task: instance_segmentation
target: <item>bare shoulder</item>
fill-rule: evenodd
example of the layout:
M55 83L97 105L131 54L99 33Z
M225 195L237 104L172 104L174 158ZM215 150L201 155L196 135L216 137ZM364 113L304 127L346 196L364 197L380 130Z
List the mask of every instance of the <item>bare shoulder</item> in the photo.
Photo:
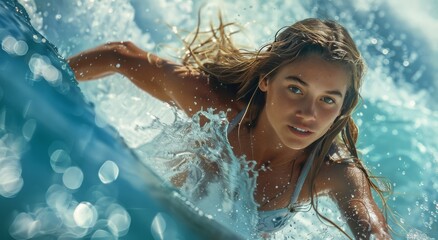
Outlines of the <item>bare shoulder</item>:
M323 164L320 170L316 179L317 188L322 192L329 194L331 194L334 192L338 193L343 192L351 192L355 189L361 189L359 188L369 187L366 174L357 164L352 161L335 161L327 159Z
M356 238L362 238L369 239L372 235L378 239L391 239L389 232L387 222L372 196L371 186L369 178L366 172L354 162L341 162L327 161L322 168L317 178L317 184L318 192L330 196L336 203L340 211Z
M230 86L211 79L208 75L196 69L187 66L179 65L172 65L168 64L167 71L170 76L167 75L166 84L163 88L173 101L183 110L190 115L195 113L201 110L205 110L209 108L213 108L217 110L226 112L230 109L234 111L238 108L238 104L235 100L236 94Z

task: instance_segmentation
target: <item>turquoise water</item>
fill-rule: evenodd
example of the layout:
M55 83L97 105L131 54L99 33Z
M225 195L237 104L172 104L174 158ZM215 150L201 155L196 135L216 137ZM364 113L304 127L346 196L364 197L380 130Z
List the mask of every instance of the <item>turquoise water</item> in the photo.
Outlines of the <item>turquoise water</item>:
M0 36L2 48L0 52L0 215L0 239L159 239L204 239L215 236L221 239L239 239L240 235L227 230L194 205L180 192L169 186L155 173L139 160L138 155L129 148L114 128L99 119L92 105L87 103L65 61L45 38L31 27L24 9L13 1L0 1Z
M359 146L364 160L375 175L386 177L393 185L394 193L388 201L406 232L401 231L393 222L389 223L401 233L394 239L423 239L438 238L438 139L437 70L438 34L432 29L437 29L438 17L433 10L438 8L436 1L422 0L415 3L408 1L347 1L269 1L171 1L112 0L102 1L30 1L21 1L29 15L33 26L56 46L61 56L66 57L79 51L108 41L131 40L143 48L168 58L174 58L181 47L177 35L193 29L196 23L197 10L202 6L205 23L215 18L219 6L227 20L239 22L246 30L236 39L253 49L271 40L277 29L305 17L326 17L338 20L350 30L369 66L362 93L363 101L355 114L360 130ZM238 173L242 160L231 153L224 138L224 116L205 113L212 120L210 125L201 127L168 105L161 103L141 92L120 76L115 76L102 81L90 82L79 86L86 99L93 103L91 124L99 129L105 129L112 125L125 142L118 149L127 149L135 155L132 159L153 170L166 181L183 169L193 171L193 181L183 189L183 193L194 207L197 216L215 220L228 229L250 238L255 214L252 199L235 196L250 196L254 180ZM47 180L42 194L46 195L46 212L34 206L27 209L11 204L18 209L9 222L9 233L26 238L26 231L38 236L46 234L56 235L68 228L76 237L97 235L122 237L141 230L136 225L135 214L129 211L131 204L118 194L110 196L116 210L102 217L99 202L80 195L76 191L93 185L79 182L75 176L84 175L83 179L87 180L87 168L103 169L99 179L102 184L117 182L116 171L123 175L123 164L112 156L90 166L82 162L78 169L67 149L51 142L44 149L53 174ZM191 239L194 235L190 225L178 228L177 214L155 202L148 219L137 223L146 225L148 236L154 239L179 238ZM320 223L313 211L297 214L291 226L272 237L278 239L338 239L343 237L335 230ZM23 201L19 194L26 191L25 163L20 155L24 150L20 148L7 156L14 156L14 167L2 168L10 177L2 177L0 184L5 187L7 180L16 180L0 194L5 198L18 199L32 206L32 200ZM222 166L227 177L210 185L192 160L206 155L212 160L224 158L228 160ZM34 133L39 121L27 119L20 123L20 136L7 141L2 131L3 148L14 149L11 144L36 138ZM45 70L38 74L63 91L67 84L59 84L59 74L64 74L61 61L58 73L42 56L32 60ZM1 35L4 56L26 56L37 47L29 44L27 52L17 36L13 40ZM38 223L36 216L53 216L65 224L41 228L23 229L17 228L19 223ZM148 197L150 192L145 193L130 185L138 184L140 177L123 184L126 195ZM99 212L71 223L64 219L71 208L80 212ZM345 227L330 201L323 199L323 212ZM66 196L66 212L53 207L52 196ZM173 172L166 172L163 167L177 162L185 163ZM196 143L214 140L217 144L208 149L200 148ZM206 192L197 192L193 186L208 185ZM116 227L105 227L104 219L108 222L117 222ZM215 195L225 186L230 191ZM169 200L171 205L179 206L177 200ZM18 177L22 166L24 174ZM83 97L79 92L74 99ZM157 201L152 198L147 205Z

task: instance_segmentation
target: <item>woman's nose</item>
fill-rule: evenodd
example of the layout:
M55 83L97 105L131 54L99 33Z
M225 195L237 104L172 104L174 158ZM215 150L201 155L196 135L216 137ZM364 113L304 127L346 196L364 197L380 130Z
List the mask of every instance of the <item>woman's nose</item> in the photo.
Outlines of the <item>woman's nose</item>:
M303 119L304 120L314 120L316 117L316 110L315 101L314 101L311 99L307 99L302 102L302 103L298 108L296 115L298 117Z

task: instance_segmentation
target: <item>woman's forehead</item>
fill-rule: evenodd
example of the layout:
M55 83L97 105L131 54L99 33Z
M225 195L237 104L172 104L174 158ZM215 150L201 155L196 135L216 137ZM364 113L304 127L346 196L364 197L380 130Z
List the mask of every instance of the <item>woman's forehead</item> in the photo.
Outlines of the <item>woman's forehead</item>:
M281 66L276 75L280 76L286 79L298 78L309 85L316 84L330 88L347 88L351 81L351 74L346 67L342 64L338 62L325 60L321 56L314 54L297 59L295 61L284 64L286 65Z

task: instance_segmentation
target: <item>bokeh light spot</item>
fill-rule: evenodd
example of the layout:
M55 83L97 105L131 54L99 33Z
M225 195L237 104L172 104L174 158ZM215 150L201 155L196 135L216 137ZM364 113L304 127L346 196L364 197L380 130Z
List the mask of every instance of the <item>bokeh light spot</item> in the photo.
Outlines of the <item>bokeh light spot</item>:
M97 212L95 208L91 203L87 202L80 202L82 203L78 204L73 213L73 217L76 224L78 226L82 228L90 228L94 226L96 222L97 218Z
M99 178L104 184L108 184L116 180L118 176L119 172L119 168L118 168L117 164L112 161L108 160L100 167L98 174Z
M82 184L84 177L84 175L80 168L76 167L71 167L67 169L66 169L63 174L63 182L66 187L73 190L78 189Z

